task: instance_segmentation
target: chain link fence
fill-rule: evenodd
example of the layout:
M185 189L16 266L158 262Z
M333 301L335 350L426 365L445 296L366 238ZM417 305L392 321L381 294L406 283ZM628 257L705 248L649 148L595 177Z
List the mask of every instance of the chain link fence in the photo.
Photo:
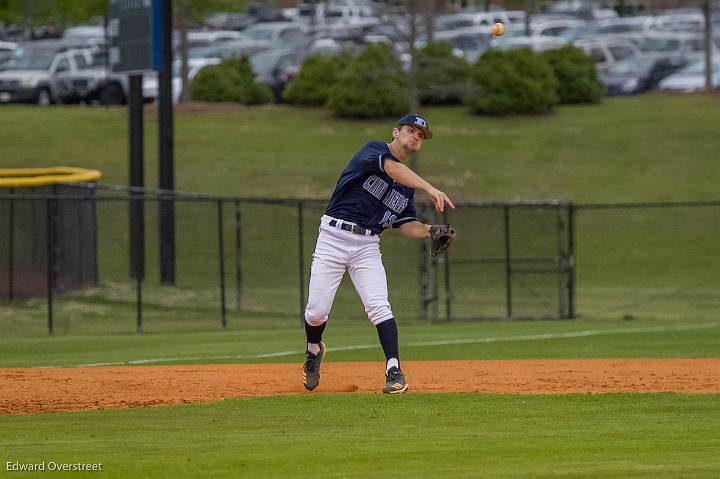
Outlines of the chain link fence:
M310 262L326 201L299 199L271 200L174 193L119 187L80 185L30 193L0 193L0 331L9 335L64 334L92 334L298 327L305 304ZM400 320L450 321L476 319L520 319L589 317L615 318L715 315L720 311L718 248L716 239L720 230L720 202L607 205L575 205L559 201L493 203L466 202L439 216L426 205L418 205L421 220L432 223L449 222L460 232L448 255L430 258L428 241L415 242L390 231L382 236L382 249L393 310ZM175 202L175 282L169 285L160 280L159 203L165 201ZM348 278L338 291L331 315L333 321L366 321L362 305ZM129 220L142 203L143 222Z

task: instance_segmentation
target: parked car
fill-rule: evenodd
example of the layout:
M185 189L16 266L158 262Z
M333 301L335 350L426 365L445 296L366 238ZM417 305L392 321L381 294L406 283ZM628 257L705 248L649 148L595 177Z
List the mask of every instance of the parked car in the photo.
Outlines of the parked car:
M601 8L596 2L584 0L559 0L548 5L544 11L549 13L569 15L586 20L591 20L605 18L614 18L619 15L613 9Z
M555 19L551 20L545 20L540 22L534 21L531 23L530 30L530 36L544 36L561 37L563 32L570 28L584 24L583 21L575 19Z
M220 44L225 42L239 40L246 38L241 32L228 30L211 30L207 31L195 30L187 31L187 36L188 48L195 48L212 46ZM180 40L178 32L174 32L175 36L173 43L175 50L178 50L180 46Z
M506 31L518 30L522 30L524 32L526 24L526 12L523 10L511 10L505 12L509 23L506 24Z
M358 5L331 5L325 10L323 20L316 26L315 31L321 35L338 40L360 40L371 28L380 23L379 19L373 16L372 9L368 7L362 7Z
M506 25L510 25L510 19L505 11L492 11L490 12L466 12L439 16L435 18L434 26L437 31L452 30L456 30L462 28L483 27L487 32L494 23L502 23Z
M84 25L82 26L70 27L64 30L63 34L63 38L67 40L85 40L88 44L103 45L106 43L106 35L105 28L101 26Z
M307 28L298 23L292 22L267 22L253 25L249 27L243 32L249 39L258 41L267 41L271 43L274 48L305 50L309 45L311 40L307 33Z
M0 41L0 70L2 70L4 65L12 56L17 46L17 44L13 42L8 42Z
M645 35L640 47L644 52L648 52L674 54L681 56L696 55L701 54L704 50L704 39L702 35L690 33L653 32Z
M675 57L655 54L632 58L616 62L609 66L607 70L599 75L599 79L605 84L609 96L638 94L657 87L660 81L677 71L684 65Z
M250 64L257 77L257 80L265 83L270 86L273 91L276 102L282 102L282 93L287 85L297 74L304 58L304 53L291 49L278 49L274 50L269 50L258 53L250 57Z
M239 57L243 55L251 55L264 50L272 48L272 44L268 41L258 40L243 39L225 42L213 46L194 48L189 51L189 58L232 58Z
M694 13L680 13L676 14L672 13L668 14L660 15L655 18L655 29L668 32L679 32L700 33L704 31L704 15L700 12Z
M460 53L468 62L473 63L491 46L491 35L487 29L483 27L471 27L448 31L437 31L433 37L433 42L447 42L451 44L456 51ZM427 43L427 39L422 39L417 42L418 49L424 47Z
M637 46L631 41L624 39L613 38L612 36L606 36L602 37L595 37L578 40L573 44L582 50L594 59L598 72L602 72L615 62L639 56L641 52Z
M256 18L247 14L235 12L221 12L210 15L205 18L205 26L214 30L233 30L240 31L257 22Z
M506 39L498 41L495 47L501 50L507 50L521 48L529 48L536 52L540 52L548 50L563 48L567 43L562 39L550 36L513 36Z
M61 100L66 95L67 81L81 69L91 62L93 50L87 48L81 49L74 48L74 45L55 40L24 42L18 46L6 69L0 72L0 102L27 102L42 105L48 105Z
M69 75L65 80L65 86L61 97L57 100L64 103L85 103L90 104L99 103L105 105L117 105L126 103L129 92L129 82L128 75L110 72L107 50L99 50L93 53L91 62L83 68L78 69L78 71Z
M142 94L144 101L153 101L157 99L159 89L158 78L157 74L151 73L143 76L142 89ZM188 79L190 83L203 68L221 63L221 60L217 58L200 58L198 59L190 59L188 63ZM174 104L178 103L182 94L182 86L181 63L179 60L174 60L173 65L172 92L172 100Z
M693 63L673 74L667 77L659 83L659 88L663 90L682 92L704 91L706 78L705 60L701 60ZM715 56L712 63L712 73L711 77L713 89L720 87L720 56Z

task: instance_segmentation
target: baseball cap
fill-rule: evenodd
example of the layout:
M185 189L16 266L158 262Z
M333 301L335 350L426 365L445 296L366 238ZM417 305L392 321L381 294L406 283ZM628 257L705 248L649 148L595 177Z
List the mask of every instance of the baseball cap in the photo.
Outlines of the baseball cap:
M429 127L427 120L423 117L419 115L415 114L407 114L398 120L395 126L398 127L402 125L411 125L420 128L424 133L426 139L431 139L433 135Z

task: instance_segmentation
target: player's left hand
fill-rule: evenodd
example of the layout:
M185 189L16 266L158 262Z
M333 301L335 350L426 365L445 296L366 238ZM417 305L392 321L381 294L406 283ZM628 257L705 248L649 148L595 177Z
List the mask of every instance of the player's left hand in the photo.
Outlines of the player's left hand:
M456 235L455 229L449 225L445 224L446 225L432 225L429 230L432 243L431 249L431 253L433 257L446 252L453 242Z

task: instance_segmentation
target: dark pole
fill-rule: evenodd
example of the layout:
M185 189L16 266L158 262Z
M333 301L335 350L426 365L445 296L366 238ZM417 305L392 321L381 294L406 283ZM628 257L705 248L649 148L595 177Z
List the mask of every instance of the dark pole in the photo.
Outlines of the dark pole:
M303 202L299 200L298 205L298 246L299 268L299 302L300 320L303 325L305 321L304 316L305 297L304 284L304 243L303 239L304 234L303 229Z
M162 68L158 75L159 93L158 97L159 105L158 117L159 125L159 189L170 191L174 190L173 129L172 80L172 59L173 55L172 40L173 13L171 0L162 0L163 55ZM174 199L170 195L167 200L159 201L160 247L160 279L163 284L174 285L176 280L175 267L175 222Z
M238 200L235 200L235 269L236 291L236 310L241 312L242 308L242 244L241 217L240 204Z
M54 283L53 279L54 261L54 245L52 211L52 199L46 199L46 233L47 253L46 251L47 289L48 317L48 333L51 337L53 334L53 295Z
M141 275L136 275L136 333L143 333L142 307L142 279ZM135 258L139 263L141 258L139 255ZM139 271L141 264L136 265Z
M144 126L142 88L142 75L130 75L129 80L129 92L128 105L129 127L129 183L131 188L144 188ZM145 259L144 248L144 203L142 191L131 191L129 205L130 237L130 276L136 280L136 333L143 333L142 302L142 283L145 272L144 263Z
M571 320L575 315L575 283L576 279L575 272L575 239L576 217L576 208L574 204L570 204L568 214L568 316Z
M451 302L452 296L450 282L450 263L449 252L447 249L444 254L445 272L445 284L446 306L446 318L448 321L452 321L451 308ZM448 210L446 209L443 214L443 224L449 224L448 217Z
M11 197L9 201L9 223L8 236L9 234L8 243L8 301L14 301L14 201ZM10 195L14 194L14 188L10 188Z
M427 262L428 249L426 240L420 241L419 264L419 281L420 295L421 317L424 321L428 319L428 271Z
M511 253L510 230L510 206L503 206L504 216L505 256L506 295L506 314L508 319L512 318L512 301L511 266Z
M221 295L221 324L223 328L227 328L226 311L225 284L224 255L223 214L223 207L222 200L218 200L217 204L218 224L218 236L219 258L220 291Z
M134 188L144 188L144 129L142 87L142 75L130 75L129 80L128 114L129 120L129 187ZM135 192L131 190L131 197L141 196L138 198L134 198L129 201L130 239L130 277L143 279L145 274L144 267L144 202L142 198L142 192Z
M558 296L558 319L562 319L565 314L565 292L563 287L564 267L563 269L565 255L564 246L564 242L565 238L564 234L564 220L563 215L565 208L561 205L556 209L557 219L557 274Z

